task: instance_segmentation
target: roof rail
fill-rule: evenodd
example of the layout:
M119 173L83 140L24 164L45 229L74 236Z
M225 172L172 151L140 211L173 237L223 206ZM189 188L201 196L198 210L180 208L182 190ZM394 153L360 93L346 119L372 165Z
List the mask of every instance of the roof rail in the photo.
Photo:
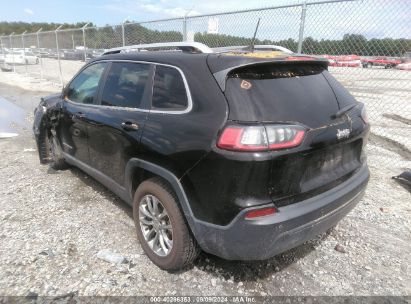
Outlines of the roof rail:
M167 42L165 43L159 43L145 44L126 46L115 48L110 49L103 53L103 55L113 54L130 51L136 50L137 51L153 49L165 49L163 48L177 49L183 52L196 53L213 53L213 50L207 46L201 43L195 42Z

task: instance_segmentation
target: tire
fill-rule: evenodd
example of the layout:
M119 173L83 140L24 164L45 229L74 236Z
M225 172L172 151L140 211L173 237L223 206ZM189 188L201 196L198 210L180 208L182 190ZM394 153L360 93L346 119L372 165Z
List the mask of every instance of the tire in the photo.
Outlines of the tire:
M197 243L187 225L184 217L180 209L178 200L173 190L164 181L159 178L151 178L141 183L135 192L133 204L133 214L137 235L141 245L145 253L153 263L163 270L174 271L182 269L191 264L197 257L200 252L200 249ZM152 210L157 206L157 214L150 211L150 205ZM171 229L166 229L163 227L171 227ZM170 247L170 239L172 243ZM151 217L147 216L149 213ZM161 239L163 240L161 245Z
M49 157L49 164L52 169L57 170L63 170L68 168L69 166L66 162L62 155L61 147L60 146L57 139L53 133L53 131L49 131L47 135L47 142Z
M37 143L39 155L40 163L42 164L46 164L50 163L50 150L48 137L46 128L42 128L39 135L37 139Z

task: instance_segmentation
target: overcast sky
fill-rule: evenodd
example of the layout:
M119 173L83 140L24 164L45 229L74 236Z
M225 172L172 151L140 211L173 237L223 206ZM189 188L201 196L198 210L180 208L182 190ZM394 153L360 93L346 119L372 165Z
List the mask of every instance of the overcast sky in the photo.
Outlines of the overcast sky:
M6 5L1 5L0 16L0 21L11 21L73 23L81 21L90 21L98 25L117 24L125 20L144 21L182 16L188 13L191 16L208 13L302 3L302 0L195 0L191 1L183 0L102 0L55 0L51 1L41 0L32 1L26 0L8 1ZM345 33L355 33L362 34L369 38L391 37L396 38L411 38L411 0L360 0L354 3L350 2L323 5L309 6L307 11L306 30L306 36L311 36L315 38L339 38ZM245 15L232 15L218 17L219 33L230 34L239 34L243 36L250 36L259 17L261 17L261 26L259 32L259 38L275 39L294 38L298 36L299 21L301 13L301 8L292 8L266 11L262 14L253 13ZM190 31L207 31L208 18L192 19L188 25ZM150 24L150 27L163 30L179 27L179 23ZM310 0L314 2L319 0Z

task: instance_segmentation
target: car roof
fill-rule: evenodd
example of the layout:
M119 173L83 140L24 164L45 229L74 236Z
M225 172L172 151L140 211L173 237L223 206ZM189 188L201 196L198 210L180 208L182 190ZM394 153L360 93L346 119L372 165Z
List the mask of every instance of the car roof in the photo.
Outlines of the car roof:
M159 51L152 52L150 51L143 51L139 52L119 53L114 54L102 55L91 61L112 60L119 60L136 61L140 61L154 63L158 63L174 65L178 66L183 61L188 59L192 60L195 59L199 61L203 61L206 60L207 54L200 53L194 54L181 52Z
M136 61L154 63L176 66L182 69L195 69L197 65L201 65L207 63L212 73L232 68L255 63L284 62L315 62L326 66L328 61L322 58L318 58L305 55L291 54L280 52L269 52L237 53L233 52L221 53L191 53L175 51L142 51L138 52L120 53L103 55L90 61L91 62L106 60L119 60Z

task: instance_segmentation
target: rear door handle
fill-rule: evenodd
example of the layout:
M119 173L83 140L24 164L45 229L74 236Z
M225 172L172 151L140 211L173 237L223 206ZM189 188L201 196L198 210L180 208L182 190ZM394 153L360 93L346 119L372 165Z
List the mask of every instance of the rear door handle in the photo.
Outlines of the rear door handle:
M139 128L138 124L135 123L130 121L125 121L127 122L122 122L121 125L123 129L127 131L138 130Z

